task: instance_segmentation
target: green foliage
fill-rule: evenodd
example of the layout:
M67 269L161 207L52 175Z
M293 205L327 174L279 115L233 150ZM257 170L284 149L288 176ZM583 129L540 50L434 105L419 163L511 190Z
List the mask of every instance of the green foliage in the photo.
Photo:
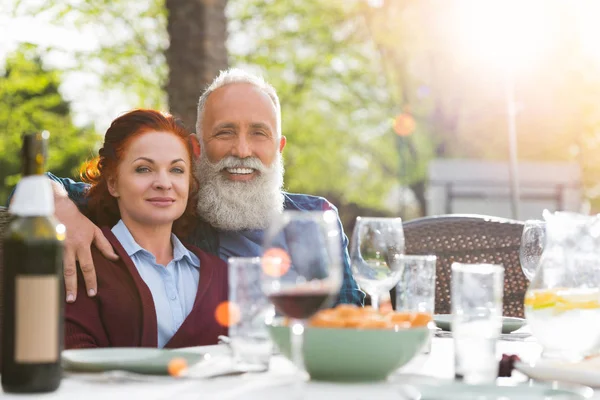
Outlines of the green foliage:
M99 138L89 129L76 128L71 121L70 106L62 97L59 91L60 75L58 71L50 70L44 68L37 49L30 45L23 45L7 58L3 72L0 77L0 148L0 204L5 204L8 195L20 178L20 162L19 153L21 145L21 137L23 133L45 130L50 131L48 168L59 176L70 177L76 176L81 163L92 155L93 148Z
M284 153L286 162L286 188L291 191L322 194L375 209L382 209L387 196L401 173L404 184L424 179L426 158L421 154L431 154L431 142L423 128L412 138L399 139L393 132L391 120L401 111L402 103L400 73L387 67L382 60L381 45L372 34L369 22L365 18L365 2L308 0L300 2L289 0L272 1L246 0L230 5L231 54L236 65L258 68L269 82L277 88L282 106L283 133L289 141ZM400 171L399 151L407 157L404 170ZM235 44L238 37L245 42L243 47Z
M105 89L116 89L128 96L132 104L138 107L164 109L167 103L164 88L168 71L164 52L169 43L166 27L167 26L165 0L152 0L140 2L101 0L67 0L36 2L13 0L15 4L13 14L19 16L36 16L52 22L58 26L74 28L83 32L91 33L98 43L90 43L89 48L83 51L68 52L77 61L71 70L93 73L99 77ZM65 52L59 48L48 47L44 51Z
M419 83L410 79L402 50L409 42L404 36L382 34L384 26L394 25L385 10L372 10L364 0L304 0L300 2L289 0L237 0L228 2L231 65L258 69L276 88L281 98L284 133L289 141L285 150L286 190L324 195L337 200L339 207L351 202L367 208L383 209L389 194L399 182L406 186L425 179L427 161L433 155L432 132L424 118L418 121L416 133L408 138L397 138L392 129L392 120L410 100L408 93ZM168 46L165 0L154 0L135 4L123 1L66 0L43 2L37 7L21 1L16 8L16 15L41 15L57 24L94 30L99 40L98 49L77 53L78 64L75 68L98 73L106 88L118 88L133 96L132 104L158 108L165 104L164 85L167 67L163 52ZM405 4L405 0L391 3Z

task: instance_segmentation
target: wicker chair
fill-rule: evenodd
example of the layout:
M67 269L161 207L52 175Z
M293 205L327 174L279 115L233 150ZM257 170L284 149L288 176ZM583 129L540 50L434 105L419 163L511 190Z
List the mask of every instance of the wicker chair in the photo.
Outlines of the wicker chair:
M452 262L500 264L504 266L504 293L503 316L523 317L523 301L528 282L521 270L519 258L519 249L523 227L523 223L518 221L478 215L443 215L417 219L404 223L406 253L417 255L433 254L437 256L436 276L436 297L435 312L442 314L450 313L451 267ZM395 293L391 297L395 303Z

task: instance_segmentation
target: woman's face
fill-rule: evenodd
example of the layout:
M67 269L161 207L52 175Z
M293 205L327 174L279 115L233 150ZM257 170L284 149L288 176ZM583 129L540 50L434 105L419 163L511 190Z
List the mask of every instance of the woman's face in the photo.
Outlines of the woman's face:
M117 198L122 220L126 223L132 223L137 225L154 226L170 224L182 215L186 208L189 193L190 177L192 171L188 151L182 139L172 133L151 131L137 136L130 142L117 169L117 178L108 182L110 194Z

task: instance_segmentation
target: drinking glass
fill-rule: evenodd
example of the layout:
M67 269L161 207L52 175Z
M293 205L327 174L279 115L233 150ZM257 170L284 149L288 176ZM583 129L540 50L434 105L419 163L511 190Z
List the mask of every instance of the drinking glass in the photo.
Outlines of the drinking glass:
M436 262L437 258L435 255L403 255L400 259L403 264L403 272L400 280L396 287L396 311L421 312L428 313L433 315L434 311L435 303Z
M403 263L399 260L404 251L405 240L401 218L383 218L357 217L352 237L351 254L351 268L353 276L361 288L371 296L372 307L377 310L379 306L379 299L382 294L392 289L398 282L402 274Z
M291 348L293 361L299 369L303 371L302 343L305 321L323 307L332 303L339 292L343 280L342 257L342 234L336 212L329 210L322 212L294 211L285 211L274 218L264 235L262 266L262 289L273 304L277 312L289 318Z
M527 220L525 223L521 239L520 254L519 253L522 271L528 280L532 281L544 250L546 239L546 224L544 221L536 220Z
M265 323L270 321L274 315L273 307L263 292L261 286L262 266L260 257L230 257L228 261L229 303L236 311L229 313L229 334L234 361L238 366L247 371L267 371L273 350L273 345L270 339Z
M501 332L502 321L503 283L504 268L500 265L484 264L467 264L453 263L452 268L451 300L452 308L452 331L454 343L455 359L455 376L470 384L493 383L497 377L498 369L498 358L496 354L496 344Z
M435 304L436 264L437 257L434 255L402 255L400 259L403 264L403 272L400 280L396 287L396 311L415 313L428 313L433 317ZM429 353L431 349L431 334L430 337L423 347L422 352Z

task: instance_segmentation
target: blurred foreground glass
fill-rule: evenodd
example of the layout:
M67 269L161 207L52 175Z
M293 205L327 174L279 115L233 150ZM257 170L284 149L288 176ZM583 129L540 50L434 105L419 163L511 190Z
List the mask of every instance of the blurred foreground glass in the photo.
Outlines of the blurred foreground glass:
M396 311L402 311L423 312L433 314L435 305L436 260L436 256L432 255L402 255L400 259L403 266L403 272L400 280L396 287Z
M452 263L452 288L451 292L452 314L452 333L454 342L455 360L455 376L469 384L493 383L497 378L499 362L496 352L496 344L500 334L502 325L503 285L504 268L498 265L486 264L470 264Z
M396 310L402 312L416 312L427 313L433 316L435 307L436 262L437 257L433 255L402 255L400 259L403 266L403 272L400 280L396 287ZM429 354L431 347L431 340L428 340L424 346L423 351Z
M353 276L361 288L371 296L372 307L377 310L379 306L379 299L382 294L391 290L401 278L403 265L400 261L400 257L404 252L405 241L401 218L381 218L357 217L352 237L350 257L351 257L351 268Z
M264 250L262 262L262 289L268 297L278 313L290 318L290 327L292 358L298 368L304 370L302 354L302 343L305 321L321 308L331 305L339 293L343 278L342 261L342 235L336 212L329 210L324 212L286 211L275 217L265 233L263 246Z
M546 224L544 221L536 220L526 220L524 226L521 240L520 253L520 261L522 270L524 274L529 281L532 281L544 250L546 239Z
M265 325L271 322L274 315L273 307L263 292L261 286L262 265L260 258L233 257L228 259L230 319L229 332L234 361L238 366L248 371L267 371L273 350L273 345Z
M576 361L600 348L600 217L563 212L545 213L547 240L538 268L525 296L525 315L533 335L543 347L542 357L572 361Z

